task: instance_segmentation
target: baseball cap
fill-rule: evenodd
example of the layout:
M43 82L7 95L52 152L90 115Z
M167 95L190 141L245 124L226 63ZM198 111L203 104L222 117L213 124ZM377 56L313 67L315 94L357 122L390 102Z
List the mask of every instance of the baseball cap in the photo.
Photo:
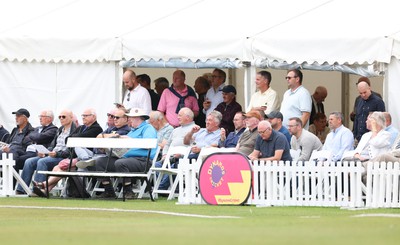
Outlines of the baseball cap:
M262 118L261 114L257 111L251 110L253 111L250 111L245 114L245 117L249 118L250 117L254 117L260 120L261 122Z
M270 113L266 115L266 117L271 119L276 118L281 118L279 119L283 120L283 116L281 112L277 111L274 111L270 112Z
M16 111L11 113L13 114L20 115L25 115L28 119L30 116L30 114L28 110L23 108L21 108Z
M235 94L236 96L236 90L234 86L230 85L227 85L222 88L222 92L226 93L230 93L230 92Z

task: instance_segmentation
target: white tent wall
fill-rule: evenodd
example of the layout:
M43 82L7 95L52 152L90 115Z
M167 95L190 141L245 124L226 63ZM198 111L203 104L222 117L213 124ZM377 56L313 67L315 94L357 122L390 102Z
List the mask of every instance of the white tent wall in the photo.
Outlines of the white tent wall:
M73 63L22 62L16 62L2 61L0 64L0 87L1 91L0 116L0 123L4 125L6 129L11 130L15 125L15 116L11 113L21 108L25 108L29 110L31 114L30 121L34 127L39 126L38 114L45 109L50 109L54 111L56 118L62 109L71 109L77 117L80 123L83 123L80 116L85 108L95 108L98 115L98 120L101 126L105 128L106 122L106 113L113 107L113 103L120 100L121 88L120 79L117 79L121 70L116 62ZM57 117L54 122L57 126L61 126Z

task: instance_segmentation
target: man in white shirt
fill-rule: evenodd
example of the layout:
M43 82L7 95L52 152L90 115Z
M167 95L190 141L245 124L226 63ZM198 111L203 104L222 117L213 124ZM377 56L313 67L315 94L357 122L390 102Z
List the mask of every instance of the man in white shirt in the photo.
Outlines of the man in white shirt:
M223 70L219 69L214 69L213 73L212 74L212 80L211 87L207 92L204 103L203 104L203 111L206 115L206 117L222 102L223 102L222 92L222 88L225 86L226 74Z
M125 86L126 90L123 101L123 107L128 110L132 108L140 108L144 110L144 111L147 115L150 113L151 109L151 100L150 95L147 89L143 87L137 82L136 75L134 71L128 69L124 72L123 77L123 82Z

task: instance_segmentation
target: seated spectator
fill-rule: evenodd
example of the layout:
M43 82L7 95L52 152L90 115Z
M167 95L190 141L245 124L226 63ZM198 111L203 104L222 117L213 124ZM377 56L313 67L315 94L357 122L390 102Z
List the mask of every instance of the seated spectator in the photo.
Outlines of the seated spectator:
M259 123L262 119L260 112L253 110L245 114L245 119L246 129L241 136L236 147L236 151L241 153L247 156L252 152L253 152L256 139L258 135L258 130L257 128Z
M18 163L20 156L25 155L26 151L28 145L32 144L32 140L27 136L34 131L34 129L29 122L30 113L27 109L22 108L17 111L11 113L16 115L16 124L17 126L13 129L11 133L5 142L7 145L1 147L0 152L0 159L2 159L2 153L13 153L13 159Z
M4 126L0 124L0 140L1 142L5 142L10 134L9 134L8 130L7 130L3 127Z
M236 102L236 90L234 86L230 85L227 85L222 88L222 94L223 102L222 102L216 106L215 111L219 111L222 115L222 120L220 126L222 128L224 128L227 134L234 131L235 129L234 122L233 124L233 119L236 113L242 111L242 108L240 104Z
M40 113L39 118L41 126L37 127L27 136L33 144L43 145L47 149L57 133L58 128L53 124L54 116L53 111L49 110L45 110ZM16 164L14 167L17 171L23 168L25 161L29 158L37 156L37 151L34 145L29 145L26 150L25 154L20 155L18 159L16 159Z
M342 112L332 112L329 116L329 127L331 131L327 136L324 144L321 150L329 150L332 154L332 161L335 162L340 161L342 157L344 152L348 151L353 150L354 139L353 134L350 129L346 128L342 123L344 119Z
M283 134L272 129L271 125L269 121L263 120L258 125L258 132L259 136L257 138L254 150L249 156L250 160L278 161L282 160L283 161L292 161L292 158L290 154L290 147L288 142Z
M393 126L392 123L392 118L389 112L384 112L384 114L386 121L386 126L385 131L389 132L391 134L390 143L392 145L394 144L395 140L397 137L399 133L398 129Z
M366 128L370 131L362 135L361 139L353 153L355 153L352 156L343 158L343 161L359 161L364 162L374 158L380 155L389 151L390 147L390 133L385 130L385 115L381 112L372 112L368 117L366 123Z
M221 128L221 134L220 139L218 145L218 147L232 148L235 148L238 143L239 139L243 133L246 129L245 119L244 112L237 112L234 117L233 120L234 125L235 129L234 131L229 133L226 137L226 132L224 128Z
M163 163L168 152L168 149L172 146L185 146L184 142L184 138L188 132L190 132L195 125L193 119L194 115L192 111L188 108L184 107L179 111L178 116L179 124L182 125L173 130L169 138L162 151L162 160L155 163L155 167L160 168L162 167ZM160 182L159 189L163 190L167 190L170 185L169 179L169 175L165 174ZM181 158L181 154L175 154L173 162L171 162L171 168L177 168L178 159Z
M206 127L205 126L206 116L204 111L203 113L203 104L205 100L207 91L210 89L210 84L208 80L206 78L202 77L198 77L195 81L194 89L198 96L198 100L199 112L198 116L195 119L195 123L202 128Z
M314 117L313 124L312 123L309 127L309 132L310 132L317 136L320 140L323 145L327 136L330 131L329 127L327 127L327 119L325 114L321 113L316 113Z
M204 112L206 116L208 116L210 112L214 111L217 105L223 102L222 93L222 89L225 85L226 77L226 73L222 70L217 68L213 70L212 75L212 81L210 89L207 91L206 98L203 104L203 112Z
M288 130L285 126L282 125L283 117L282 113L278 111L272 111L272 112L266 115L273 129L284 134L290 145L291 137L291 136Z
M96 136L96 138L105 138L118 137L122 135L125 135L129 133L131 129L128 124L128 118L125 114L126 110L122 108L118 108L120 109L115 109L111 111L111 112L107 114L108 119L112 118L113 122L108 123L109 127L101 133ZM76 165L78 168L83 169L94 166L95 160L100 157L106 157L104 149L96 149L96 147L93 151L94 155L88 159L83 159L77 162ZM93 168L89 170L94 170Z
M104 172L106 170L109 172L142 172L146 169L150 168L149 164L147 160L148 150L141 148L133 148L128 151L120 158L113 156L109 159L105 158L98 158L95 163L96 171ZM157 133L153 126L146 122L150 117L140 108L132 108L129 113L126 114L129 118L131 130L126 137L135 138L157 138ZM108 177L100 180L106 190L99 196L102 198L116 198L115 192L110 179ZM128 199L132 199L136 197L132 190L132 181L125 181L123 188L124 196ZM155 148L151 150L150 159L155 157L156 150Z
M73 113L69 110L63 110L58 117L60 121L62 126L58 129L56 134L53 139L53 140L48 148L50 152L47 154L42 153L38 153L36 157L33 157L26 160L23 169L21 177L25 183L29 186L34 172L37 168L38 165L43 166L51 166L51 168L49 169L47 167L40 170L49 170L53 168L56 165L62 160L70 155L70 153L66 146L66 138L77 128L73 122ZM20 184L19 186L18 184L16 192L18 194L25 194L25 192ZM45 181L45 176L42 175L42 179L39 181Z
M220 137L220 131L221 131L219 126L221 122L222 118L222 114L217 111L213 111L207 116L206 123L206 128L201 128L197 125L193 126L193 128L188 132L184 138L184 145L193 145L190 153L187 159L197 159L202 148L204 147L208 147L213 145L217 145Z
M174 128L169 124L165 117L163 113L158 111L152 111L149 116L149 120L148 122L156 129L157 133L157 141L158 145L160 148L162 150L167 142Z
M297 161L309 161L313 150L322 150L322 144L320 140L313 134L303 128L302 121L299 117L292 117L289 120L288 128L289 126L289 131L292 135L291 142L291 149L296 150L300 149L300 155Z

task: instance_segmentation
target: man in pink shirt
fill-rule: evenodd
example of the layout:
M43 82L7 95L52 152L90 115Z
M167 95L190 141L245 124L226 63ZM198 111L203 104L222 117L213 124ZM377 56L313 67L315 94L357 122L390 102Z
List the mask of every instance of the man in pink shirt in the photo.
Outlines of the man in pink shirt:
M169 88L164 90L161 96L158 106L157 110L165 113L167 119L170 125L174 127L179 126L178 115L179 110L184 107L191 109L196 117L199 113L199 109L195 92L191 87L185 84L185 73L181 70L176 70L173 74L173 84Z

